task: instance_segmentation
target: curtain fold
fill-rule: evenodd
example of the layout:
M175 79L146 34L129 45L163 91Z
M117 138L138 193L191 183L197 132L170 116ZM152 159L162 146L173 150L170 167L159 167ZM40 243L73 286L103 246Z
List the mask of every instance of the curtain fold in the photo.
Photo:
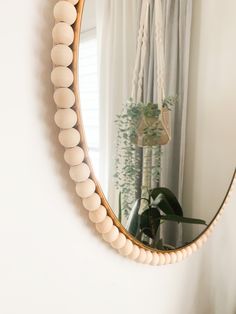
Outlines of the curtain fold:
M130 96L132 85L132 77L136 52L136 36L138 21L139 8L141 5L141 0L96 0L96 7L97 33L99 60L99 70L100 112L100 135L101 143L100 152L102 157L100 166L101 172L101 184L115 213L117 214L118 200L113 177L114 171L115 147L117 132L115 122L116 116L121 113L123 105Z

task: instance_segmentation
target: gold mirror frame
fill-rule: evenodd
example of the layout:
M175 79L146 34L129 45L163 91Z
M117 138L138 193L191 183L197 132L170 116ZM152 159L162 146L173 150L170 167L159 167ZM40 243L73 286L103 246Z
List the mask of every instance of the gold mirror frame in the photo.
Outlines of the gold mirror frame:
M68 0L66 1L59 1L55 6L54 11L54 15L56 23L53 30L53 38L54 46L52 50L52 59L54 66L51 77L53 83L55 88L54 99L58 109L55 115L55 122L60 129L59 140L65 149L65 159L70 167L70 175L72 180L76 182L76 189L77 193L82 199L84 207L89 213L89 218L96 226L96 228L106 242L110 243L112 247L119 251L120 254L138 262L154 265L164 265L179 262L189 256L203 245L212 232L215 226L219 220L227 204L232 193L233 187L236 182L236 170L228 190L220 208L206 229L193 241L187 245L174 250L164 251L153 249L141 243L128 233L113 212L93 171L92 164L89 156L85 133L81 113L81 109L79 96L78 73L79 47L81 24L85 0Z

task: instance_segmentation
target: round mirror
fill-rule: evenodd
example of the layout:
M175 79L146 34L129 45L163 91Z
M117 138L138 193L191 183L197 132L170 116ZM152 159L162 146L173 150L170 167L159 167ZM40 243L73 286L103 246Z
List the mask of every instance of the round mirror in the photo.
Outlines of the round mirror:
M236 43L232 41L235 30L229 27L222 28L219 16L211 21L204 15L198 2L184 1L180 3L175 1L133 0L126 1L114 0L86 0L83 11L79 47L79 86L80 108L91 164L99 186L99 192L104 195L117 218L129 234L146 246L160 250L170 250L182 247L192 242L206 229L217 213L228 189L235 166L235 138L236 97L235 90L236 72L231 63L236 54ZM231 95L231 102L224 102L224 94Z

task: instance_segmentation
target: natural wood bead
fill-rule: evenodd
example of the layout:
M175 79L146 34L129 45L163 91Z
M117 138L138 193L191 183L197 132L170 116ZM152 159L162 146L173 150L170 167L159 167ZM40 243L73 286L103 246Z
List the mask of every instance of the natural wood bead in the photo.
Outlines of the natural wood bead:
M131 253L128 257L132 260L136 260L139 256L140 254L140 250L138 246L136 244L135 246L134 244L133 249Z
M67 164L71 166L76 166L82 163L84 159L84 152L82 148L78 146L74 146L76 147L66 149L64 154L64 158Z
M75 5L80 1L78 0L66 0L69 2L73 4L74 5Z
M51 80L55 87L69 87L72 85L74 78L73 73L70 69L66 67L59 66L54 68L51 74Z
M75 103L75 97L74 93L71 89L67 88L59 88L55 90L54 95L54 100L56 104L59 108L66 109L68 109L72 107Z
M102 234L105 233L109 232L111 229L113 225L113 223L112 219L108 216L100 223L96 224L96 228L98 232Z
M142 248L141 247L139 257L137 258L137 262L142 263L144 263L147 257L146 251Z
M62 22L60 22L55 25L52 32L52 36L53 38L54 44L64 44L69 46L73 43L74 39L74 32L72 27L66 23Z
M165 259L165 264L170 264L171 260L170 254L168 253L164 253Z
M153 256L151 264L153 266L157 266L159 263L159 258L160 260L159 255L159 253L158 255L155 251L153 254L152 252Z
M83 163L82 163L79 165L71 167L69 172L71 177L73 181L77 182L81 182L85 181L89 178L90 174L90 170L87 164Z
M93 211L97 210L100 206L101 204L101 200L100 196L96 193L93 193L92 195L87 198L83 199L83 204L84 208L88 210L89 211Z
M171 252L170 254L169 252L170 258L170 263L173 264L177 262L177 253L173 252Z
M119 233L119 235L117 239L111 243L112 247L118 250L124 247L126 243L126 238L124 234L123 233Z
M90 179L87 179L87 180L76 184L76 192L79 197L83 198L87 198L91 196L95 191L96 187L94 181Z
M177 259L176 262L181 262L184 258L184 256L182 252L181 251L177 251L176 254Z
M192 243L191 246L193 252L196 252L197 250L198 249L196 244L194 243Z
M96 211L90 212L89 213L89 219L94 223L100 223L105 220L105 219L107 215L107 211L105 207L101 205Z
M196 242L197 247L198 249L202 247L203 243L202 239L200 237Z
M163 253L159 253L159 265L165 265L166 261L165 255Z
M57 126L62 129L70 129L74 127L76 125L77 121L77 115L74 110L70 109L60 109L56 112L54 120Z
M207 240L208 237L207 234L203 234L201 237L201 239L203 243L204 244Z
M120 254L124 256L127 256L131 254L133 249L133 245L134 246L132 242L128 239L127 239L124 247L120 249L119 250Z
M152 261L153 257L152 252L148 251L146 251L146 258L144 262L146 264L150 264Z
M59 44L54 46L51 52L51 58L55 66L62 66L66 67L70 65L72 63L73 59L73 53L71 48L66 45Z
M102 238L103 236L103 238L106 242L111 243L115 241L115 239L116 241L119 235L119 229L115 226L113 225L110 231L106 233L103 233Z
M59 136L59 140L60 144L66 148L70 148L74 147L78 145L80 141L80 135L79 131L73 128L69 129L68 129L60 131Z
M58 22L64 22L70 25L72 25L75 21L77 16L77 12L74 6L74 5L67 1L60 1L58 2L57 2L54 8L54 17L57 23Z
M189 254L187 253L186 249L183 249L181 250L183 257L184 260L187 256Z
M187 255L190 256L193 252L192 248L190 247L192 246L188 246L187 248L186 246Z

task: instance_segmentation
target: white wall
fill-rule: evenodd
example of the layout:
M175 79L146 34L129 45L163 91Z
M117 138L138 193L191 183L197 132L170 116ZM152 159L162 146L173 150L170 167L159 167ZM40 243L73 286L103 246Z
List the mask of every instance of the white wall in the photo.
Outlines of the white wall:
M203 249L181 264L157 268L136 264L121 257L99 239L75 195L73 185L69 179L62 156L63 152L57 141L58 131L54 125L53 116L55 109L52 99L52 89L50 83L50 56L53 0L26 0L13 2L1 2L0 34L1 38L1 95L0 134L1 152L0 177L0 314L34 314L117 313L200 314L231 314L236 312L235 293L236 289L235 274L236 253L235 249L235 215L236 193L232 198L224 215L214 234ZM208 4L216 3L219 7L223 1L207 0ZM234 0L228 1L229 6L234 4ZM210 17L214 12L208 11ZM229 17L225 16L225 24ZM204 9L209 10L206 4ZM227 159L233 158L229 155Z

